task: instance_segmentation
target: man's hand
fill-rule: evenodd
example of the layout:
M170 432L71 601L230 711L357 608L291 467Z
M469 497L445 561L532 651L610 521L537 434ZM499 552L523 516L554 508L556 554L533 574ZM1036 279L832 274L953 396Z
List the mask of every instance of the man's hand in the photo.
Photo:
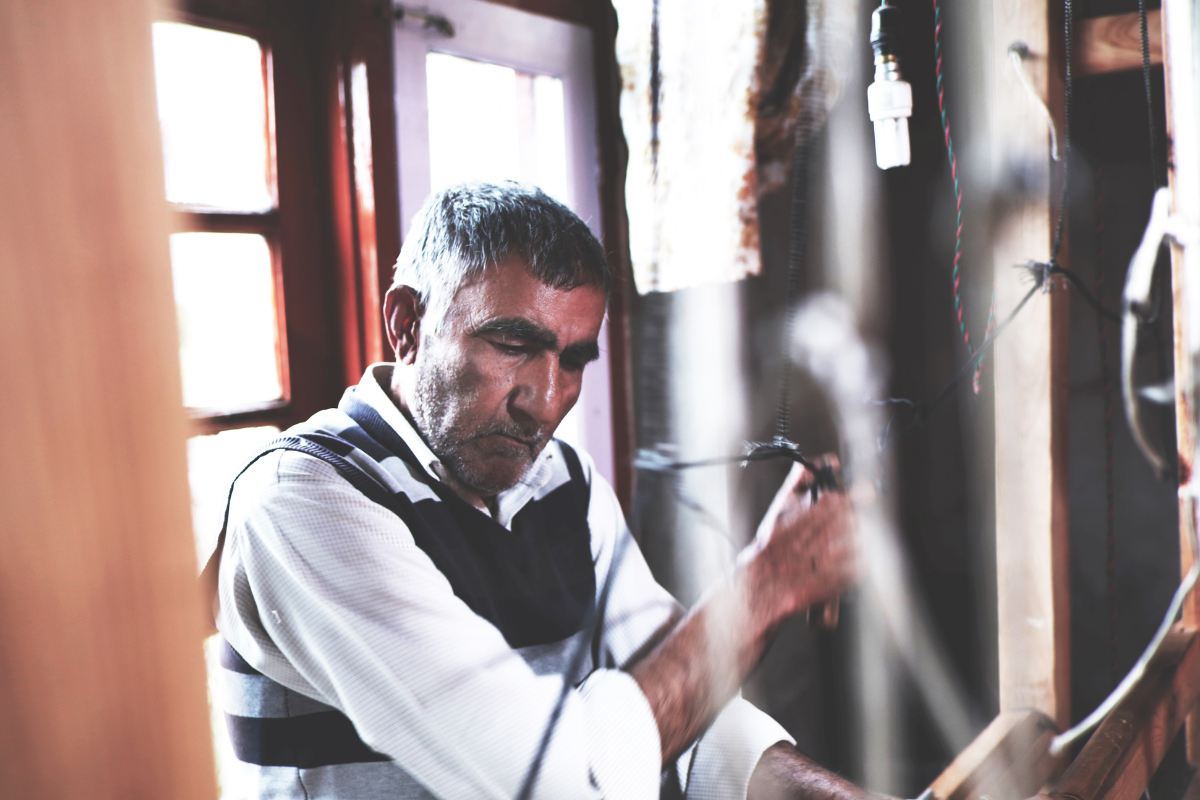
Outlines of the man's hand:
M752 544L740 555L735 573L729 579L713 589L663 641L629 669L648 700L658 724L664 764L684 751L733 695L761 657L784 619L817 603L837 597L857 575L850 500L842 492L822 492L814 505L809 492L813 475L797 465L784 482Z
M769 748L764 752L751 776L747 791L747 800L866 800L868 794L844 779L809 761L787 742L781 742Z
M811 489L815 476L801 464L794 464L759 526L754 542L741 554L739 560L753 571L756 592L782 604L784 616L800 612L821 602L835 599L856 577L856 552L850 527L852 511L850 499L842 492L822 492L816 505L812 503ZM835 456L827 456L819 460L821 466L840 467Z

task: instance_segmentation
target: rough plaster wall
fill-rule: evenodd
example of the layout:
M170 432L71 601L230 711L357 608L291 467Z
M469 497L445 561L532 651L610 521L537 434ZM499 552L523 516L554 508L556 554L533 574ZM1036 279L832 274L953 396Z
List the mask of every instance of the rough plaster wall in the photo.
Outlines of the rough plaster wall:
M636 286L640 292L669 291L715 282L733 281L759 272L753 109L756 71L766 17L766 0L744 0L734 3L711 0L615 0L620 24L616 49L622 77L621 117L630 153L626 184L631 253ZM652 84L652 22L656 8L658 17L657 65L661 81L655 99Z

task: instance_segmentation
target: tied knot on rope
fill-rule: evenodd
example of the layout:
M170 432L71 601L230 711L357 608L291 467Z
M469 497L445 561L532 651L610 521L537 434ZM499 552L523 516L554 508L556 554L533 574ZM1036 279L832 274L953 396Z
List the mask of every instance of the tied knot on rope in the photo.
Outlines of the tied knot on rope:
M1075 273L1059 264L1055 258L1047 262L1042 262L1031 260L1016 266L1025 273L1026 278L1032 285L1031 292L1040 289L1048 295L1054 288L1053 276L1062 276L1078 293L1081 298L1102 318L1115 323L1120 323L1120 315L1104 306L1081 279Z
M1049 294L1054 288L1053 276L1064 272L1055 261L1042 262L1030 260L1016 267L1025 273L1026 280L1031 282L1035 288L1039 288L1045 293Z

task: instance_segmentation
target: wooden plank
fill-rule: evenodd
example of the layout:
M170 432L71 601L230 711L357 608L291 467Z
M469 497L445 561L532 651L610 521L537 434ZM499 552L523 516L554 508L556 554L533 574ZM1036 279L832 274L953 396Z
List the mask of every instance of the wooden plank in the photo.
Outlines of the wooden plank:
M365 68L369 87L370 163L371 190L373 205L374 253L364 277L364 283L374 280L375 292L369 303L375 314L374 320L368 320L374 328L367 351L368 361L392 360L394 356L387 341L383 325L381 300L390 286L401 247L400 232L399 185L393 55L394 23L387 4L374 0L359 0L359 12L351 43L352 60Z
M344 387L340 365L339 340L330 270L333 244L330 229L329 187L321 126L324 94L318 73L313 14L300 14L298 5L290 0L269 0L271 48L279 211L280 292L284 300L289 410L284 426L306 419L317 411L335 405Z
M0 4L0 267L0 413L6 421L7 457L0 461L0 506L4 513L0 578L0 796L25 800L163 798L199 800L216 796L201 639L202 611L195 580L177 333L168 249L170 221L164 196L150 32L156 4L133 0L97 4L51 0L13 0Z
M621 79L615 53L617 18L610 0L594 2L594 55L600 159L600 189L605 249L615 280L608 309L608 345L610 392L612 414L614 487L626 516L632 513L636 473L633 467L633 458L636 447L635 435L630 317L635 293L633 285L624 186L628 154L619 113Z
M187 232L191 231L210 232L251 233L275 237L280 226L278 210L260 213L241 213L201 212L186 210L179 210L173 215L174 219L173 232Z
M1169 0L1163 7L1164 81L1168 146L1167 175L1172 194L1172 212L1194 221L1200 218L1200 154L1197 150L1197 139L1200 135L1200 113L1195 102L1197 90L1195 70L1198 43L1193 39L1195 7ZM1177 442L1177 479L1181 489L1191 489L1194 476L1194 444L1197 431L1194 361L1197 345L1194 339L1197 332L1189 329L1195 308L1200 304L1200 286L1187 282L1187 274L1195 274L1198 264L1186 261L1196 258L1194 247L1190 257L1176 241L1170 247L1172 281L1175 403ZM1187 575L1194 558L1190 544L1196 522L1194 491L1179 491L1180 557L1181 574ZM1189 763L1200 766L1200 713L1193 711L1187 722L1187 752ZM1183 624L1190 629L1200 628L1200 596L1194 591L1184 603Z
M550 17L580 24L591 25L595 21L597 9L609 5L603 0L596 2L592 0L489 0L491 2Z
M996 530L999 686L1000 711L1036 708L1064 728L1070 723L1070 676L1067 467L1069 295L1062 289L1033 298L995 346ZM1043 0L1013 0L994 4L992 108L1004 108L1006 113L992 115L993 162L1000 168L1019 168L1030 189L998 222L993 247L997 314L1008 314L1029 288L1013 265L1050 257L1061 170L1052 168L1049 137L1042 111L1033 104L1007 62L1009 45L1022 41L1030 51L1025 65L1033 86L1047 101L1062 140L1062 56L1060 22L1047 15L1061 12ZM1059 261L1067 262L1065 245Z
M1137 800L1145 789L1188 713L1200 697L1200 638L1194 632L1177 625L1169 634L1139 685L1101 724L1082 751L1047 795L1052 800Z
M1038 711L1011 711L1001 713L943 772L929 787L932 797L938 800L976 800L984 796L994 800L1021 800L1037 792L1058 768L1061 761L1049 755L1049 744L1058 729L1048 717Z
M1075 75L1081 77L1142 68L1140 21L1138 13L1127 13L1079 20L1077 24L1077 48L1073 61ZM1163 65L1161 14L1159 10L1149 10L1147 16L1150 61L1152 65Z
M343 386L354 386L361 378L367 364L365 330L369 310L363 307L364 295L362 279L359 198L356 182L351 78L349 48L352 9L348 4L325 2L320 5L318 35L322 36L320 70L323 86L323 118L325 122L334 262L337 291L342 362L341 381Z

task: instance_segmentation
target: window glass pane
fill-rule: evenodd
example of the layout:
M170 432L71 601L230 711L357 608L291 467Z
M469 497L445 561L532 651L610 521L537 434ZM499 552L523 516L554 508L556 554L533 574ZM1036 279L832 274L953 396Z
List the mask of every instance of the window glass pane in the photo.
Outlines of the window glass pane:
M512 179L534 184L561 201L567 202L566 147L562 81L554 77L521 73L507 67L431 52L426 58L430 148L430 178L433 192L460 181Z
M254 453L279 434L279 429L272 426L226 430L214 435L192 437L188 442L188 466L198 563L202 567L213 549L221 527L231 481ZM230 800L250 797L252 787L246 784L241 766L233 752L228 733L223 708L219 701L222 670L219 665L220 636L214 636L205 642L206 659L208 663L210 714L220 793L220 797Z
M221 527L231 481L254 453L277 435L280 430L272 425L228 430L216 434L191 437L187 445L189 482L191 493L193 522L199 563L202 567L212 550Z
M180 331L184 404L193 408L230 411L257 406L283 397L277 353L277 329L270 247L262 236L254 234L203 233L181 233L170 236L172 268Z
M158 108L162 132L167 199L175 203L247 212L267 210L275 206L269 159L267 107L261 45L251 37L178 23L154 23L153 32Z

